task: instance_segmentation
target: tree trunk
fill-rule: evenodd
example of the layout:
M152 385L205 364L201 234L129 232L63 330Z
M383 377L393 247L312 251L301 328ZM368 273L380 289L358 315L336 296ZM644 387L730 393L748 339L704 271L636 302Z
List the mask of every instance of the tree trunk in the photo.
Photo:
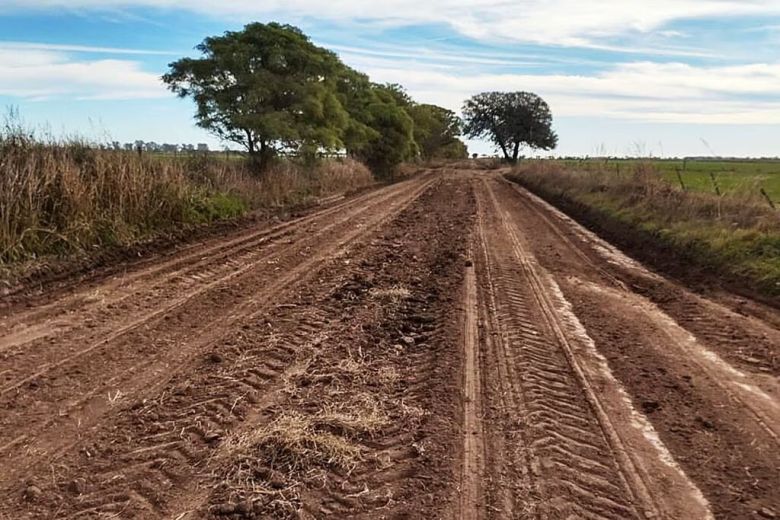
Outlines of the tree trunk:
M511 162L511 158L507 150L505 145L501 142L499 140L499 145L504 155L504 157L507 162Z
M511 159L504 143L502 139L500 138L495 120L493 120L491 126L491 130L503 153L504 157L507 162L511 162Z
M259 145L260 145L259 154L258 166L260 173L264 173L269 166L273 151L266 140L260 140Z
M247 142L246 144L248 152L250 156L250 157L254 157L255 153L255 142L251 131L249 130L244 130L247 136Z
M512 164L516 164L518 162L518 158L520 143L515 141L514 146L513 153L511 161Z

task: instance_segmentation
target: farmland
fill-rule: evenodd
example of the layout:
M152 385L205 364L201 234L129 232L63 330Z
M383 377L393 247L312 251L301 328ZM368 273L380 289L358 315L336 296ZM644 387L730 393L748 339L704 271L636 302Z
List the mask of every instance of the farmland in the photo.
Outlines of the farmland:
M711 193L715 193L715 183L723 194L758 197L762 187L773 201L780 201L780 160L718 160L696 159L685 160L629 159L584 159L582 160L562 160L557 162L567 167L574 167L586 170L607 169L613 170L617 173L633 171L637 164L651 165L665 181L680 188L680 176L685 189ZM712 175L716 179L713 184Z

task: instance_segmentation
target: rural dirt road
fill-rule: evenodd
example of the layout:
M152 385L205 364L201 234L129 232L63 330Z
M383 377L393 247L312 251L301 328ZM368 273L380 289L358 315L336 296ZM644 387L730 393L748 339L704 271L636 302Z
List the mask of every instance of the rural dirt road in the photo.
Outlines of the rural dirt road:
M543 519L756 519L780 517L780 318L777 311L726 293L703 296L643 267L525 190L488 171L436 170L388 187L349 198L282 224L234 231L100 277L0 307L0 518L188 518Z

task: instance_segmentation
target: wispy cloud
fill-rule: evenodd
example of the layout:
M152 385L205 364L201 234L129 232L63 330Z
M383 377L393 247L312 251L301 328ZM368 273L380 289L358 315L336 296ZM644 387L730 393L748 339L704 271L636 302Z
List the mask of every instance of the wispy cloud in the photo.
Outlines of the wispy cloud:
M426 45L430 40L424 42L411 41L413 42L391 44L380 42L368 42L362 41L349 45L324 41L315 41L319 45L331 49L342 55L373 57L388 59L404 60L408 59L437 62L442 65L449 63L503 67L507 68L544 65L583 65L602 66L611 61L588 59L579 55L575 56L552 53L545 53L540 48L530 52L526 50L513 50L505 46L479 47L477 51L470 47L464 47L456 45Z
M398 47L394 49L382 48L368 48L336 44L329 44L325 43L324 46L343 55L374 57L388 59L397 59L435 62L441 66L447 63L456 64L470 64L508 67L541 65L544 61L526 59L521 55L512 57L506 56L491 57L484 54L475 54L467 52L455 53L419 48L415 51L408 47Z
M144 71L139 63L133 61L112 59L90 60L80 60L58 51L36 49L4 48L0 45L0 95L10 96L28 100L59 99L133 99L166 97L170 95L164 88L158 75Z
M319 0L225 0L218 2L207 0L5 0L0 8L0 13L18 10L43 9L76 9L109 10L139 7L143 8L178 9L199 12L210 16L257 17L311 18L315 12L317 19L344 22L374 23L383 25L446 24L463 35L482 40L520 41L546 45L577 47L602 47L611 43L614 38L655 32L659 38L673 38L677 35L664 28L668 24L683 20L717 18L780 16L780 3L776 0L624 0L518 0L511 2L504 0L386 0L382 2L366 2L362 0L331 0L325 9ZM655 52L677 55L697 50L660 46ZM624 45L614 49L631 50L632 46Z
M680 63L635 62L617 65L608 70L586 74L462 74L428 70L422 67L408 66L401 68L370 67L366 69L375 81L390 81L401 76L412 95L422 101L442 104L457 110L468 95L487 90L530 90L538 93L548 100L556 116L609 118L642 121L708 124L780 124L780 65L758 64L724 67L698 67Z
M173 51L167 51L127 48L92 46L65 44L58 44L34 42L8 41L0 40L0 50L20 50L24 51L31 50L54 51L85 53L110 54L139 55L161 55L166 56L181 54Z

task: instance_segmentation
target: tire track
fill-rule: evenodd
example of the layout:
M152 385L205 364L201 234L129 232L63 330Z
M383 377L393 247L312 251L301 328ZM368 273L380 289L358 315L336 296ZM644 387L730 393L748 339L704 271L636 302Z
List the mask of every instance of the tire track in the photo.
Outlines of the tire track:
M634 291L628 291L625 284L615 285L624 290L626 296L637 300L634 305L648 309L647 315L661 322L662 328L673 334L675 342L687 354L686 358L692 362L740 408L749 412L752 420L769 435L777 445L780 434L780 409L775 399L761 389L753 387L758 381L760 387L762 376L770 380L780 365L777 346L780 342L780 332L768 324L748 315L741 315L716 303L674 285L629 259L616 263L620 274ZM553 231L563 239L563 233L539 208L549 206L528 191L513 184L513 189L520 194L522 203L548 224ZM722 360L717 354L759 373L757 377L737 370ZM566 244L575 252L587 257L582 246L565 239ZM601 240L585 231L573 231L591 242ZM608 280L619 280L616 275L597 268ZM776 382L768 385L771 394L776 394ZM713 348L718 354L702 349L701 345ZM658 310L653 310L651 303L658 306ZM646 297L650 301L643 301L642 296Z
M291 308L272 317L275 323L295 320L297 328L269 336L259 346L251 341L238 342L233 348L220 350L222 358L212 372L202 367L197 381L189 381L187 375L172 380L161 394L161 398L133 411L133 415L127 418L127 427L134 432L141 430L144 434L120 445L119 454L115 453L102 470L97 466L95 474L94 491L81 495L78 502L63 518L113 514L122 511L133 517L162 517L168 514L169 494L179 494L187 488L181 485L195 478L231 430L241 423L257 424L281 399L286 379L304 366L314 347L327 339L339 327L331 319L334 309L330 306L321 306L312 311L307 309L305 316L296 316L300 311Z
M131 297L140 298L168 282L184 284L170 288L167 293L176 294L206 279L214 278L226 267L230 270L251 260L252 256L262 252L257 250L258 246L269 245L294 233L305 226L349 208L386 195L389 190L377 190L339 203L312 214L259 230L205 247L201 244L190 245L175 253L173 258L114 277L96 287L80 291L57 301L39 306L32 310L15 313L0 319L0 329L7 331L0 339L0 352L44 338L55 333L60 337L72 328L77 328L81 319L73 316L73 312L84 313L102 307L107 307L107 315L100 318L109 318L112 310ZM154 279L155 285L150 288L145 286L146 279ZM143 309L144 305L148 305L146 300L135 303ZM123 313L135 310L121 307ZM157 300L164 300L166 296L158 295ZM241 260L236 259L236 255L243 255ZM227 266L217 262L227 262ZM98 297L100 293L107 295Z
M766 313L772 314L771 310L764 309L756 316L751 315L751 307L745 299L726 298L736 309L732 309L714 300L700 296L650 271L539 197L514 183L510 183L514 191L519 195L518 200L569 246L569 250L581 258L592 258L588 263L603 276L617 286L644 296L651 300L704 343L712 347L728 360L755 372L776 376L780 370L780 359L776 347L780 342L780 333L777 328L776 320L767 319ZM574 236L576 240L566 239L567 234ZM599 266L605 264L610 265L610 270ZM740 306L740 301L746 305L744 310ZM502 183L509 182L502 178Z
M498 355L507 356L493 364L508 364L510 389L514 384L526 431L523 435L531 484L527 487L533 505L522 514L565 519L570 515L586 518L712 518L707 501L677 465L645 417L634 409L626 392L612 375L606 361L596 349L552 277L543 270L529 251L519 228L498 201L491 182L483 179L478 199L486 281L487 319L498 333ZM505 501L515 512L518 504ZM504 510L501 518L512 516Z
M119 314L112 306L92 321L109 322L101 330L93 331L90 324L71 335L60 333L54 346L85 341L78 334L86 329L90 338L99 338L86 347L71 353L59 360L50 362L44 360L49 353L51 342L42 342L47 337L35 338L40 341L30 347L22 359L15 359L12 368L4 375L4 379L13 381L0 388L0 396L17 389L26 383L45 374L49 371L97 349L185 305L191 300L225 284L256 268L260 264L276 256L282 256L288 251L316 240L319 236L359 215L371 206L358 206L342 216L337 220L319 229L313 234L304 238L304 242L294 242L278 251L255 250L256 243L252 243L244 253L245 257L233 258L221 265L202 271L202 263L210 262L210 258L172 274L151 287L143 287L139 293L142 297L141 307L142 311L149 300L165 303L133 317L123 325L118 327L110 319L117 315L127 316L128 310L124 307ZM399 193L397 188L374 196L377 205L386 203ZM15 372L24 371L29 367L37 367L36 371L24 377L15 377ZM230 250L219 255L223 257L237 252ZM216 273L226 267L228 272L221 276ZM83 319L69 317L70 322L77 323ZM213 279L204 284L203 279ZM163 291L158 290L160 286L165 287ZM333 211L343 211L342 207ZM332 214L328 211L323 217Z
M429 476L430 466L443 466L449 475L449 454L446 442L429 437L430 427L449 415L436 415L430 406L432 397L441 392L442 360L453 354L453 329L444 300L459 280L448 281L459 267L458 245L453 252L452 241L463 227L451 224L453 207L458 220L470 206L466 203L453 205L453 188L444 183L429 192L378 240L372 240L354 262L356 273L347 293L343 295L341 327L345 328L320 344L319 354L294 382L286 399L263 421L253 423L252 432L290 417L313 421L307 446L318 453L317 435L324 435L328 446L347 446L357 454L354 467L341 467L328 457L312 459L293 448L280 448L275 438L256 442L247 453L220 466L215 475L216 488L209 494L208 507L175 509L196 518L219 518L223 513L252 518L391 518L418 517L422 508L433 515L447 504L445 499L430 504L430 494L446 488L448 479ZM449 366L454 385L458 364L452 362ZM458 186L457 197L468 196L468 191ZM452 449L459 444L452 438ZM450 424L444 431L450 436Z
M293 255L280 265L289 269L284 275L278 276L260 292L241 301L227 316L217 319L218 326L209 328L203 333L182 338L174 336L174 341L188 341L186 350L168 348L149 357L138 356L137 351L127 351L120 349L123 356L134 364L120 371L118 366L111 367L118 375L107 381L96 381L97 387L83 395L72 407L83 406L86 400L95 399L99 393L122 381L125 396L150 395L164 384L168 377L150 368L173 366L183 370L178 365L187 358L187 353L202 351L218 340L234 325L255 319L275 303L274 298L292 285L310 277L315 273L323 260L338 258L349 245L396 215L430 187L432 180L423 180L409 185L390 199L384 198L381 210L356 220L355 214L348 214L340 221L350 225L335 237L325 236L327 247L301 261L299 255ZM4 477L11 481L15 473L35 465L36 461L70 449L76 443L81 430L91 425L79 424L72 437L63 436L59 428L62 424L62 414L56 414L37 428L43 428L25 449L25 454L14 459L14 465ZM22 424L31 424L41 417L37 412L35 416L17 416L13 418ZM110 408L104 405L97 412L93 411L92 423ZM362 208L362 212L370 212L375 206ZM264 371L260 367L256 376ZM161 343L161 338L156 338L157 343Z
M65 357L53 362L41 362L41 358L47 352L37 352L28 356L23 361L18 359L5 375L6 379L33 367L36 371L15 379L0 390L0 396L7 394L59 367L92 353L97 349L107 346L112 342L153 322L157 322L164 316L182 307L194 298L213 290L223 284L250 272L263 262L278 266L280 258L319 240L326 233L373 209L373 206L362 206L342 216L337 220L323 227L303 240L288 246L279 251L264 252L257 258L234 269L226 275L208 283L202 283L204 277L208 277L209 273L197 274L186 279L186 284L194 288L182 296L163 299L166 303L118 328L107 334L97 334L98 340L75 352L68 353ZM377 204L390 204L396 198L402 198L412 189L401 192L391 191L380 198ZM82 339L63 337L57 342L74 342ZM173 295L183 289L174 285ZM235 266L235 262L230 262L230 266ZM156 293L155 298L160 297Z
M477 324L477 318L479 311L477 299L477 284L473 265L467 265L465 279L463 343L464 347L463 404L463 443L462 466L460 481L460 490L459 519L464 520L476 520L480 518L480 491L483 474L484 440L481 421L482 415L481 397L480 393L481 381L479 357L479 336Z
M507 402L525 421L523 438L528 459L515 462L530 464L527 474L531 477L530 490L532 497L516 497L508 504L515 513L504 511L504 518L525 510L533 515L564 518L568 515L597 519L615 519L642 518L644 504L631 488L612 446L588 400L583 397L583 386L564 351L550 315L541 308L539 290L504 221L488 185L483 183L482 192L488 194L478 198L480 209L479 232L483 246L484 262L490 282L487 286L488 311L495 327L499 358L497 363L507 365L502 382L505 392L512 397ZM530 507L521 500L530 498L534 502ZM656 514L650 501L649 514Z

